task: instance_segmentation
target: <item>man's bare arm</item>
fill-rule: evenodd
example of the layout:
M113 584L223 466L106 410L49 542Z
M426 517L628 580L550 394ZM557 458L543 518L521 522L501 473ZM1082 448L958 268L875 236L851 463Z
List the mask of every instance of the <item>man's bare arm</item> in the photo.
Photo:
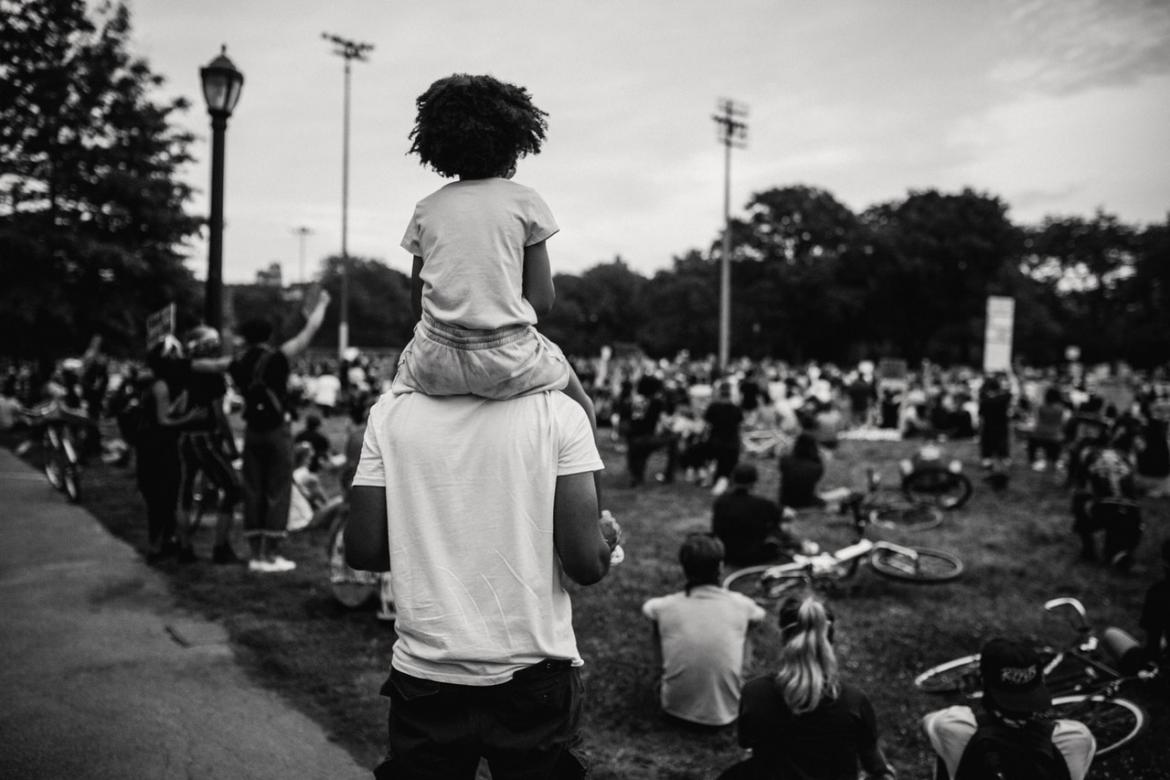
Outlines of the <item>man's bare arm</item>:
M385 572L390 570L386 491L380 486L354 485L349 494L349 517L344 534L346 561L349 566L357 570Z
M554 544L565 572L575 583L589 585L600 581L609 570L611 549L601 532L594 472L585 472L557 477L554 507Z

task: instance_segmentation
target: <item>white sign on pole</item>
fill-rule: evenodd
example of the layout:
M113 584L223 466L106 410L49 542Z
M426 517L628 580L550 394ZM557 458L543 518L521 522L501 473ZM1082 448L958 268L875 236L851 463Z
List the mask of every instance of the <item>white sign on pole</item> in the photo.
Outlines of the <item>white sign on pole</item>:
M171 303L163 308L149 315L146 322L147 338L147 344L148 348L168 335L173 335L175 330L175 304Z
M1014 325L1014 298L999 296L988 296L987 303L984 360L984 373L1011 371L1013 329Z

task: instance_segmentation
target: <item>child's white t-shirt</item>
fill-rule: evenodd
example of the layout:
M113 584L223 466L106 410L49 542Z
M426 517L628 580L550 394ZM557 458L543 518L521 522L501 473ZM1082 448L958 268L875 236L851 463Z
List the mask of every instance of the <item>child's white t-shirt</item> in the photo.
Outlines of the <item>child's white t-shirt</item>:
M559 229L547 205L535 190L501 177L451 182L418 203L400 245L410 253L423 258L421 274L423 311L439 322L476 330L488 330L515 325L536 324L537 318L532 306L522 295L524 249L552 237Z

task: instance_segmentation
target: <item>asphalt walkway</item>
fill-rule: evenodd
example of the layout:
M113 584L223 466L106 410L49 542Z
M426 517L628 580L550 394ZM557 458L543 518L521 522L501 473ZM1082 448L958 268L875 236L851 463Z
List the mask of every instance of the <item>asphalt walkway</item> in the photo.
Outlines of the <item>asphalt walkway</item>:
M326 736L321 727L273 693L251 682L235 660L224 627L178 609L164 576L147 566L130 546L111 536L85 508L71 505L36 472L6 449L0 448L0 687L5 693L0 712L0 777L21 780L72 778L160 778L322 779L370 778L371 773Z

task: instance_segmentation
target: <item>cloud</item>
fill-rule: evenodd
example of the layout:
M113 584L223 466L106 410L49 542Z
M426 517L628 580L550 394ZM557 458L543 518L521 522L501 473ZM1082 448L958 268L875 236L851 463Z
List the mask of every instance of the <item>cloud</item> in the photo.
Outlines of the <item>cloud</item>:
M1000 22L1001 41L1008 51L991 73L993 80L1017 89L1051 95L1070 95L1098 87L1134 84L1144 78L1170 72L1170 4L1162 0L1135 0L1131 2L1117 2L1113 0L1015 0Z

